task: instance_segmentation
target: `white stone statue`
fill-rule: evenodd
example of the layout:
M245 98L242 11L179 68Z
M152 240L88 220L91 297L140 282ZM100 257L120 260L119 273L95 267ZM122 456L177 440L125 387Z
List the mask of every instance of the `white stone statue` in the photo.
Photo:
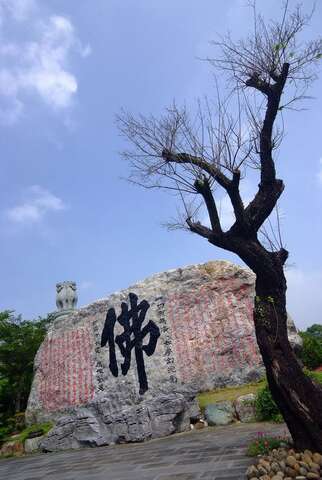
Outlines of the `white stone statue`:
M71 281L61 282L56 284L56 304L58 311L72 310L75 309L78 300L76 283Z

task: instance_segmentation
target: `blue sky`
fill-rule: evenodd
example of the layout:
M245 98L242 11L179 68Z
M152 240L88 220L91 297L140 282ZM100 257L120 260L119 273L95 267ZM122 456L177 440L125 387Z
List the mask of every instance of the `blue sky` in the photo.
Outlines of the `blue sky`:
M121 178L127 175L127 166L118 153L125 145L115 126L115 115L123 107L135 113L158 114L175 99L179 103L193 103L198 96L214 94L212 68L197 58L211 56L213 48L208 42L229 29L236 38L248 31L251 25L251 15L243 0L212 1L169 0L94 0L90 2L74 0L0 0L0 129L1 172L0 179L0 231L1 247L0 309L13 309L25 318L33 318L55 310L55 283L64 280L76 280L79 291L79 305L84 305L159 271L208 260L227 259L240 263L238 258L211 246L203 239L181 231L169 232L162 226L176 211L175 199L163 192L144 190L130 185ZM289 310L299 328L322 321L322 259L321 255L322 167L321 129L322 121L322 76L309 91L314 98L305 102L306 111L287 113L285 118L287 135L278 156L278 172L287 185L281 206L283 213L283 238L290 253L290 267L287 272L289 288ZM279 17L282 2L258 0L258 8L266 15ZM315 15L306 34L312 37L319 35L322 17L322 6L318 1Z

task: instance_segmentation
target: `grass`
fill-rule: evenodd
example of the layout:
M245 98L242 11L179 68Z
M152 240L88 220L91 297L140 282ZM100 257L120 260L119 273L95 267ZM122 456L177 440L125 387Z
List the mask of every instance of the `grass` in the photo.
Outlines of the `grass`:
M6 436L4 434L1 440L0 445L8 441L14 441L22 443L24 443L31 433L38 432L43 435L47 433L52 429L53 425L51 422L46 422L48 423L36 424L32 425L28 427L27 427L20 432L14 435L8 432Z
M36 432L42 432L43 435L47 433L52 429L53 425L50 421L46 423L40 424L35 424L30 426L26 428L21 432L20 433L18 438L17 439L23 443L29 436L29 434Z
M311 378L315 381L320 384L322 384L322 371L311 371L305 370L305 373Z
M200 393L197 397L199 404L201 410L204 410L205 406L209 404L212 404L223 401L232 401L236 400L239 396L244 395L251 393L255 393L256 394L259 389L265 386L265 380L263 380L258 382L240 386L228 387L207 392Z

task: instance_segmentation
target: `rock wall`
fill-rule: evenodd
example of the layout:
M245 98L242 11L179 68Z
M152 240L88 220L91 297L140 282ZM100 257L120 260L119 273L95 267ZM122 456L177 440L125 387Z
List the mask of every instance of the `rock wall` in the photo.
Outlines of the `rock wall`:
M263 371L261 359L257 348L252 318L254 290L254 276L250 271L227 262L219 261L169 271L155 275L126 289L78 310L67 317L53 321L35 360L35 375L27 411L29 422L39 422L51 419L58 423L56 427L42 443L42 447L47 450L105 444L123 441L138 441L189 429L190 417L199 415L194 393L229 384L240 384L259 378Z

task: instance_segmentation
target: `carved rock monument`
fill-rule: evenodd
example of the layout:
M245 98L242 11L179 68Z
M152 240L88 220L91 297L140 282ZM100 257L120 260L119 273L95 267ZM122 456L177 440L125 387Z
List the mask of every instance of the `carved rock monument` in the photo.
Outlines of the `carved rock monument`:
M72 281L61 282L56 284L56 301L57 311L52 314L54 318L56 318L68 315L75 310L78 300L76 283Z
M169 271L155 275L122 291L77 310L71 310L67 315L55 317L35 358L35 375L27 411L28 422L55 421L55 427L41 443L41 448L48 451L92 445L103 445L119 442L140 441L190 429L190 418L198 417L199 412L195 398L195 393L226 385L242 384L259 378L263 372L262 362L257 348L252 317L254 290L254 275L248 270L224 261L218 261ZM298 343L298 337L293 328L292 341ZM67 303L67 307L74 306L72 301Z

